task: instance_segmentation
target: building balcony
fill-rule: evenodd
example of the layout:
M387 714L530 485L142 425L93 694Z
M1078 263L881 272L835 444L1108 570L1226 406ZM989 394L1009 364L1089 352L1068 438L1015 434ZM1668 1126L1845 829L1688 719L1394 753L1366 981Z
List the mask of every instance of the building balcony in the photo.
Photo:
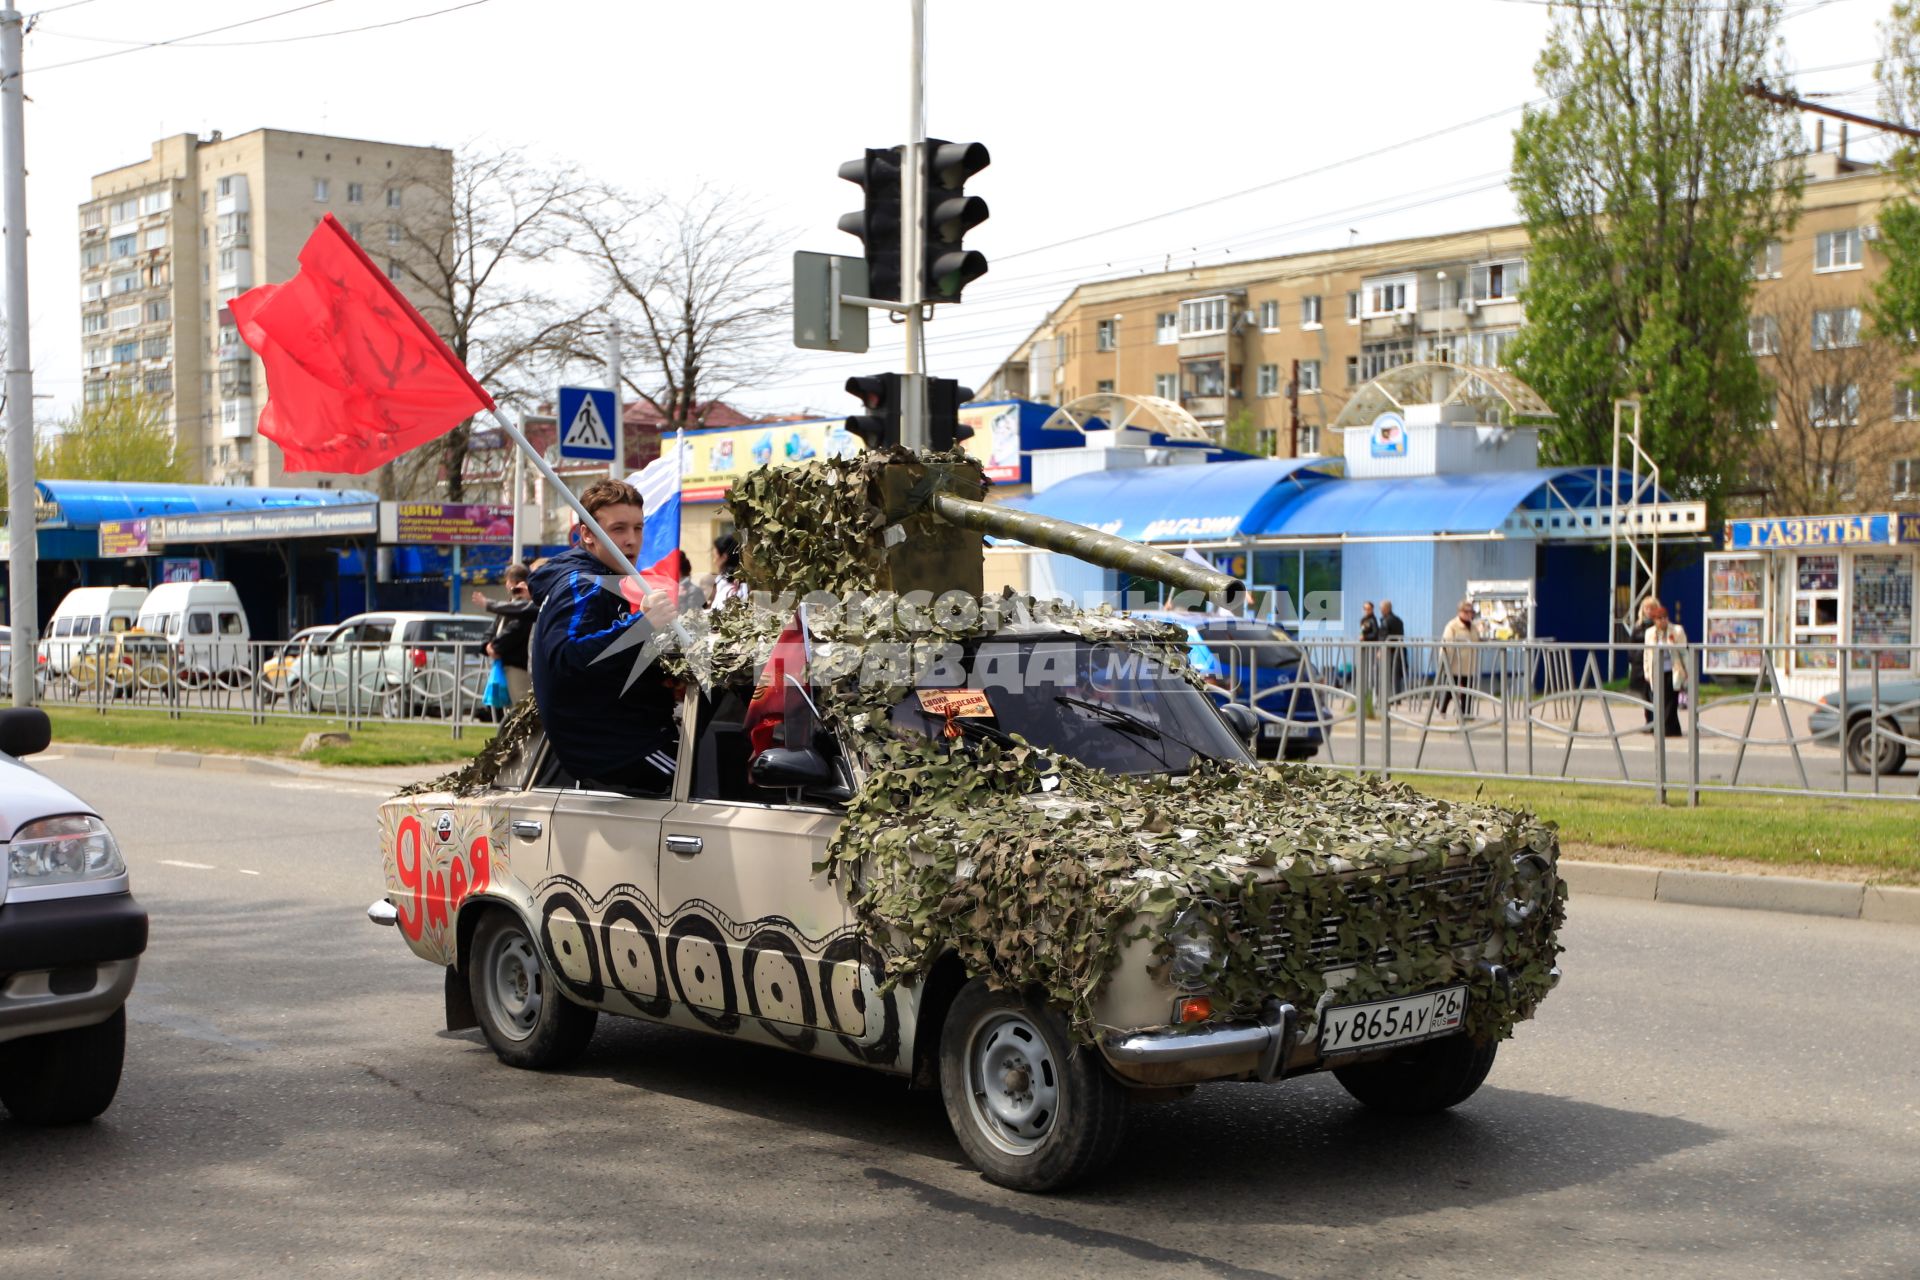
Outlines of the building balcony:
M1181 405L1198 420L1225 418L1230 410L1232 399L1225 395L1212 395L1204 396L1184 393L1181 397Z
M253 437L256 420L252 398L227 399L220 405L220 438L225 439L249 439Z
M1223 357L1228 353L1233 340L1231 332L1222 332L1190 337L1181 337L1178 342L1177 357L1182 360L1212 357ZM1093 359L1099 359L1098 354Z

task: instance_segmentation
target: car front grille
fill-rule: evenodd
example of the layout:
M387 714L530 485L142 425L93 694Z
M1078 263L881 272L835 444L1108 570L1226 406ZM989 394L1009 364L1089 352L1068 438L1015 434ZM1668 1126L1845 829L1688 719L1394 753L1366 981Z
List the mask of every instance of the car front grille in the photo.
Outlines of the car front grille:
M1399 941L1377 947L1348 929L1349 920L1362 919L1377 910L1381 897L1375 885L1385 885L1391 898L1408 893L1422 894L1433 908L1429 917L1398 935L1408 943L1458 947L1484 944L1491 935L1497 906L1489 901L1494 869L1483 862L1447 867L1435 872L1403 873L1377 879L1353 874L1343 877L1347 909L1323 916L1308 937L1295 937L1289 898L1283 895L1275 904L1268 922L1256 935L1255 948L1265 967L1278 969L1304 947L1314 968L1322 971L1362 963L1387 964L1397 958Z

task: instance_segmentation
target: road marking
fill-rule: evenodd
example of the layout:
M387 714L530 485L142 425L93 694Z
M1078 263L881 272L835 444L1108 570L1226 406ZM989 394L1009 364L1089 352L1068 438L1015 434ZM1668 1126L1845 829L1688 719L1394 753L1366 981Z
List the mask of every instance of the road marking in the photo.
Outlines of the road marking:
M187 869L204 870L218 869L212 865L186 861L160 859L158 864Z
M323 792L335 794L345 793L384 797L389 797L393 793L388 789L334 784L303 782L275 781L268 784L273 788Z
M262 873L256 870L239 869L239 874L253 876L257 876Z

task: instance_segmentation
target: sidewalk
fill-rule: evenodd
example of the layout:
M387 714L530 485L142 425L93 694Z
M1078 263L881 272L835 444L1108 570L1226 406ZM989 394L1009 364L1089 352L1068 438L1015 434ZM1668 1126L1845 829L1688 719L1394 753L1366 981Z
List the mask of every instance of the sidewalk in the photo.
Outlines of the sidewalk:
M1855 881L1811 879L1797 876L1654 866L1564 858L1558 863L1572 893L1719 907L1835 917L1875 922L1920 925L1920 888L1871 885ZM67 743L54 749L57 755L191 769L359 783L397 788L444 775L451 767L443 764L364 768L305 765L289 761Z

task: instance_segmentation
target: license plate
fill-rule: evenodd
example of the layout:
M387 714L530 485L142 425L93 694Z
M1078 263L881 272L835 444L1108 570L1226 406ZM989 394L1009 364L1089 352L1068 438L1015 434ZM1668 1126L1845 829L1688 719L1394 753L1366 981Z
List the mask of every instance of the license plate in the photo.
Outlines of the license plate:
M1323 1055L1428 1039L1461 1029L1466 1003L1466 987L1460 986L1417 995L1329 1009L1324 1018L1319 1047Z
M1272 740L1279 740L1286 734L1287 726L1277 723L1269 722L1262 725L1261 733L1264 738Z

